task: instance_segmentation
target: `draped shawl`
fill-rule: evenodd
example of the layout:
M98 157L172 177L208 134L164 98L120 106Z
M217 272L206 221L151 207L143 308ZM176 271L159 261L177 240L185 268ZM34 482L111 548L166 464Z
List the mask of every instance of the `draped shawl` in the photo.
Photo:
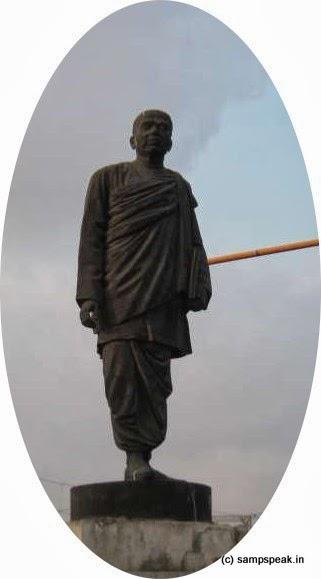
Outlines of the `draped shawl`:
M94 203L90 195L87 199L80 244L77 299L79 304L83 299L99 299L108 323L117 324L142 314L180 295L190 301L190 309L206 309L211 293L211 286L207 262L194 210L197 204L188 184L179 174L172 173L151 178L133 180L122 186L116 188L100 203Z

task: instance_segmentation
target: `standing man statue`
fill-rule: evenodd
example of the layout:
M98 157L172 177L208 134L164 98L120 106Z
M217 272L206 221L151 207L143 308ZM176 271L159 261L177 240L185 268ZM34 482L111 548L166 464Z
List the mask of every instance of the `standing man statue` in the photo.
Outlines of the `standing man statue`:
M172 121L167 113L157 110L149 110L142 113L135 119L130 144L136 152L136 160L104 167L95 172L89 183L80 238L77 297L82 325L93 329L98 335L97 349L103 361L106 396L111 413L113 432L116 445L127 453L126 481L168 478L150 466L151 452L164 441L167 427L167 408L166 401L172 390L170 360L191 353L191 349L187 312L206 309L211 296L211 285L208 265L194 210L197 205L189 184L178 173L164 167L164 156L172 147Z

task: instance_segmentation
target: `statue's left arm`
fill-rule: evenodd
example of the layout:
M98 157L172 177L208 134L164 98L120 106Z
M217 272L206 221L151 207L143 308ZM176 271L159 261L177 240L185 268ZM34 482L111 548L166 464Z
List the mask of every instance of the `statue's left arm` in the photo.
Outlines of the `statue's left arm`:
M84 212L81 229L78 259L78 271L76 301L81 309L81 320L83 324L92 327L97 327L99 314L103 307L104 297L104 281L107 219L106 197L103 182L103 175L100 169L91 177L86 196ZM93 313L93 324L86 323L90 317L90 313Z
M193 311L206 310L212 295L212 290L210 274L207 258L202 239L195 211L197 204L196 200L189 185L188 186L188 192L190 209L191 229L192 244L190 258L190 267L188 293L186 309Z

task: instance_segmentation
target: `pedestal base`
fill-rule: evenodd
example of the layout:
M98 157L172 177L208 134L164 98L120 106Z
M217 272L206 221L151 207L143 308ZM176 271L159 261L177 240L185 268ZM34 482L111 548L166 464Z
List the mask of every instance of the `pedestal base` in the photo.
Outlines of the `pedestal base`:
M103 560L119 569L141 577L160 578L179 577L199 570L208 566L230 550L248 531L248 527L245 522L240 520L237 525L220 523L188 522L157 520L147 520L101 517L95 517L72 521L69 526L84 544Z
M182 521L188 521L211 522L211 488L205 485L176 480L158 481L120 482L101 483L78 486L71 489L71 521L88 517L101 516L152 519L166 519Z

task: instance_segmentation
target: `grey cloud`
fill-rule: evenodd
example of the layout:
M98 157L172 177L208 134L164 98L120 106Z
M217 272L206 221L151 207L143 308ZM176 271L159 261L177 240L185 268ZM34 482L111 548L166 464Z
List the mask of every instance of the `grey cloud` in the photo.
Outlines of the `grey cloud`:
M85 35L67 56L50 81L40 100L26 134L18 160L8 207L5 242L15 248L19 256L24 246L39 256L39 237L48 241L42 250L47 252L49 261L71 250L66 243L74 243L77 238L85 187L90 174L99 166L132 157L128 142L133 118L140 110L156 106L168 110L173 115L175 128L173 151L168 163L185 172L201 153L210 138L218 129L222 112L226 104L234 100L258 98L269 81L262 67L240 39L214 18L195 8L173 2L169 3L154 2L138 5L118 12L100 23Z

